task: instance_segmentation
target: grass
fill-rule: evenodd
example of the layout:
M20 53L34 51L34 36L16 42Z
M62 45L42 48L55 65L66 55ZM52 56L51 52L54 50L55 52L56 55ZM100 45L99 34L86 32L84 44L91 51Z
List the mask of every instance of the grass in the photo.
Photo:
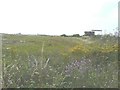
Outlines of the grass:
M14 35L4 34L3 37L3 48L2 46L3 52L3 72L4 88L117 88L118 86L118 43L117 38L112 36L92 37L67 37L51 36L29 35Z

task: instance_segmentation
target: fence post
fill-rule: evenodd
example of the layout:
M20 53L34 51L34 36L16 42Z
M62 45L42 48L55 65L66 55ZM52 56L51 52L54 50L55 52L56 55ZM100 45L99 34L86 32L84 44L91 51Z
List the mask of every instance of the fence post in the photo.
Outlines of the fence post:
M0 34L0 89L4 88L1 86L3 86L3 82L2 71L2 34Z

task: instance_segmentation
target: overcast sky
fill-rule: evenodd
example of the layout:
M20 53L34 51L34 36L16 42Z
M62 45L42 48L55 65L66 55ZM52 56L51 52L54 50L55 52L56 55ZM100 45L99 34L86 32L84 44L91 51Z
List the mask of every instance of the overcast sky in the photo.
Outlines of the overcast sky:
M114 30L117 26L118 28L118 1L120 0L0 0L0 33L14 33L33 34L43 34L56 35L67 34L69 35L74 34L78 34L82 35L84 32L85 31L89 31L93 29L99 29L103 30L103 33L106 33L113 32L113 28Z

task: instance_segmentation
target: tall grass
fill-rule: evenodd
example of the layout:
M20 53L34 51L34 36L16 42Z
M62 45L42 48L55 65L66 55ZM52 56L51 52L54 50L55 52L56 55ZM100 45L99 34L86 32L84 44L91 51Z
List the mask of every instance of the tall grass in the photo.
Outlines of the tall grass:
M3 73L4 87L7 88L117 88L118 86L118 51L117 38L113 37L104 37L100 38L92 37L87 39L82 37L78 38L66 37L61 37L39 36L28 36L6 35L2 38L6 39L3 43Z

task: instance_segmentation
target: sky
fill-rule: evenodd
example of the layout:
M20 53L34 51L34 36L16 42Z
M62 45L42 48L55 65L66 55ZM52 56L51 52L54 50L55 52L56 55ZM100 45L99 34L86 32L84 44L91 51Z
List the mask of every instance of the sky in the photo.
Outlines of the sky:
M78 34L83 35L84 33L84 31L90 31L94 29L96 30L97 29L102 30L102 32L103 34L108 33L112 33L114 32L116 27L118 27L118 4L119 0L0 0L0 33L10 33L17 34L15 33L30 34L38 34L57 35L65 34L69 35Z

